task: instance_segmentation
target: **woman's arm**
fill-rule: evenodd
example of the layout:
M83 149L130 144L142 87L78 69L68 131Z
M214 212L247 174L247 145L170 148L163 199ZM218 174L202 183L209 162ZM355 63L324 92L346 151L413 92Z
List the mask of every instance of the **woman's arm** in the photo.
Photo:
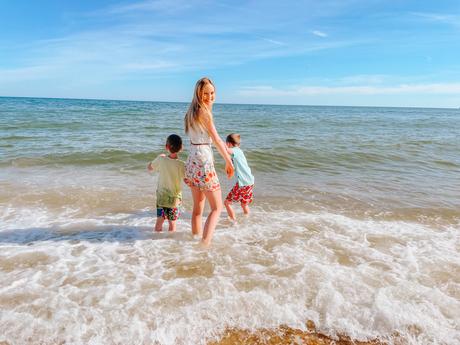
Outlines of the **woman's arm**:
M228 177L231 178L234 173L234 168L232 163L231 158L227 151L227 149L223 141L219 135L211 118L207 115L204 116L205 121L204 122L207 130L221 156L224 158L226 165L225 169Z

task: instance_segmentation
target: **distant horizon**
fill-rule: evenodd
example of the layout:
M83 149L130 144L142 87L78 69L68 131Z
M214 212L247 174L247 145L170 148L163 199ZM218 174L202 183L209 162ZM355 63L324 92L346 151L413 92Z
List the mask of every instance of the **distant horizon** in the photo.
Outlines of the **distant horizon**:
M215 102L216 105L243 105L266 106L288 106L311 107L330 107L371 108L400 108L423 109L437 109L456 110L460 109L460 106L456 108L454 107L432 107L410 106L391 106L369 105L335 105L313 104L289 104L267 103L239 103L219 102ZM38 99L61 100L104 101L127 102L135 102L158 103L172 103L189 104L191 101L174 101L152 100L130 99L116 99L94 98L51 97L20 96L8 96L0 95L0 99L3 98L11 98Z

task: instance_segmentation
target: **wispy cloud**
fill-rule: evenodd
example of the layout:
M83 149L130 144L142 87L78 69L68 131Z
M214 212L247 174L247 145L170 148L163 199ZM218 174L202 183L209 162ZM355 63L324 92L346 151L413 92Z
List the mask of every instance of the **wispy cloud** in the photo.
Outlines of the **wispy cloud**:
M78 74L80 80L92 79L96 70L101 82L115 78L136 78L136 73L178 73L189 70L220 68L230 65L237 65L256 60L295 55L353 45L360 42L353 40L319 42L315 40L306 43L304 34L295 30L296 20L291 17L291 13L274 12L264 13L276 20L253 20L254 13L261 12L261 8L254 6L236 11L220 11L218 15L212 14L216 5L207 3L179 0L175 1L155 0L120 4L92 14L91 20L105 20L115 17L119 19L100 29L77 32L67 36L52 38L32 43L28 49L24 49L24 63L0 72L10 80L14 78L18 81L41 77L45 79L69 79ZM271 33L276 33L276 39L266 35ZM169 11L167 17L161 14L165 11ZM324 36L326 33L316 32Z
M313 30L311 33L316 36L321 37L328 37L328 34L325 33L321 31L317 30Z
M105 12L111 14L131 14L134 12L175 12L179 10L184 10L192 6L192 1L181 1L177 0L173 1L163 0L150 0L148 1L144 1L136 2L128 4L120 4L111 7Z
M364 75L359 75L347 76L342 78L338 80L339 83L344 84L348 86L355 85L375 85L382 84L392 78L392 77L386 75L376 74L370 75L362 74Z
M176 68L179 66L175 64L170 62L162 61L160 61L156 63L130 63L123 66L125 69L135 71L152 71Z
M128 92L141 82L159 78L182 79L203 73L224 75L229 83L239 84L248 78L259 78L259 84L268 86L275 77L280 83L291 77L291 87L251 87L240 90L240 94L295 96L310 95L344 95L430 93L455 95L459 84L437 83L432 81L455 81L460 72L427 77L427 73L435 74L440 68L450 69L458 67L458 62L451 62L458 51L451 42L456 38L457 29L437 24L439 30L430 30L429 22L458 25L459 16L454 14L411 12L397 12L381 1L371 1L372 5L380 6L384 10L376 14L367 1L350 1L332 0L283 3L275 0L242 2L187 0L120 0L117 5L116 0L102 9L95 1L92 10L84 13L72 13L72 24L61 30L50 29L48 39L20 42L1 41L0 92L9 92L13 85L19 90L42 81L54 86L75 83L83 90L86 84L97 83L110 91L117 85L119 93ZM411 64L411 71L417 71L417 63L425 68L425 72L404 77L405 67ZM253 73L237 75L234 66L245 65L253 68ZM380 71L390 71L403 77L397 78L379 75ZM276 71L276 67L287 57L291 60ZM446 34L438 45L440 31ZM357 75L342 77L343 73L354 73ZM437 48L445 46L447 53ZM253 63L263 60L264 64Z
M431 84L406 84L390 86L370 86L366 85L358 86L341 86L337 87L321 86L300 86L281 89L270 86L255 86L242 88L239 92L243 96L272 97L301 96L322 95L378 95L419 94L460 94L460 83L433 83Z
M18 68L0 69L0 85L2 81L3 82L8 83L20 81L26 81L37 80L47 78L48 75L53 72L53 66L49 65L36 65L38 66L22 67Z
M277 45L282 46L286 45L286 43L279 41L275 40L262 37L259 38L267 42Z
M445 14L439 13L414 12L411 12L412 15L416 17L421 18L428 21L442 23L454 26L460 27L460 15Z

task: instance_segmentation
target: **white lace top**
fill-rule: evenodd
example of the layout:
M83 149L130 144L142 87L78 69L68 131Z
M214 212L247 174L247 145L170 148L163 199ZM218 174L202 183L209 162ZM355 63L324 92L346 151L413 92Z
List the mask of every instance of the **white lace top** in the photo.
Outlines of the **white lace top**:
M192 144L211 144L212 140L207 131L198 126L197 127L197 128L190 127L188 133L188 135L190 139Z

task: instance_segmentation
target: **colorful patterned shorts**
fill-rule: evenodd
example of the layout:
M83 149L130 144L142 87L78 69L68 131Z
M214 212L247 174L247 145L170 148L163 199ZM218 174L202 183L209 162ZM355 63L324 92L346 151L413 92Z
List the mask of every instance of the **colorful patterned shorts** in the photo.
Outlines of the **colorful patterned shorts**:
M240 187L238 183L238 181L229 193L226 198L227 201L232 202L239 202L244 205L247 205L253 202L253 185L245 186Z
M191 145L190 153L186 162L184 183L191 187L197 187L202 191L214 191L220 189L220 184L214 167L214 163L212 149L210 145L205 145L199 146Z
M157 206L157 217L161 217L170 221L176 221L179 217L180 213L178 208L170 208Z

